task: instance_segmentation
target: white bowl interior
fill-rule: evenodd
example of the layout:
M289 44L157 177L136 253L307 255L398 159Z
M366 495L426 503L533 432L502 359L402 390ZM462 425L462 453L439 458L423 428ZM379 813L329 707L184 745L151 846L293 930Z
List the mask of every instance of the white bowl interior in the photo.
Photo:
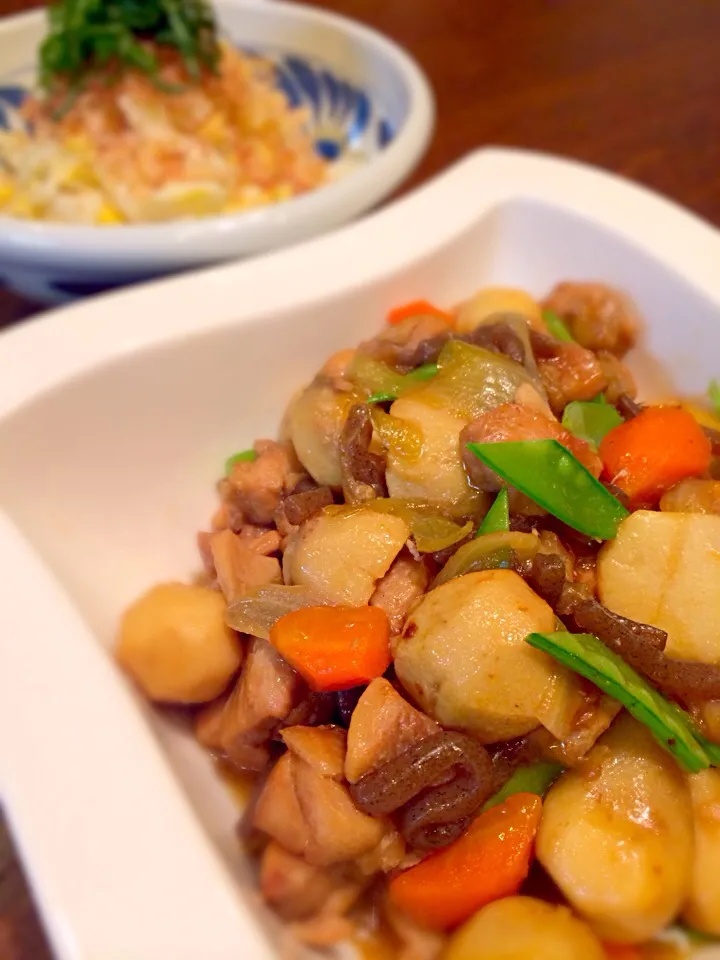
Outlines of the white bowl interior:
M56 575L101 645L111 651L118 615L131 598L157 580L190 576L199 567L194 534L207 523L215 502L214 487L226 456L258 437L275 436L287 399L334 350L353 344L379 328L388 306L421 296L450 305L486 284L515 284L540 295L562 278L601 279L620 286L632 296L649 322L643 346L651 359L635 364L646 390L698 392L717 371L717 306L666 267L625 240L585 218L535 201L517 199L500 203L464 233L430 255L372 284L311 306L184 338L162 348L136 353L81 376L40 397L0 423L0 503ZM208 833L254 905L251 875L233 836L238 811L207 758L185 731L148 709L147 716ZM659 377L653 357L668 365ZM102 307L98 303L97 322L102 323Z

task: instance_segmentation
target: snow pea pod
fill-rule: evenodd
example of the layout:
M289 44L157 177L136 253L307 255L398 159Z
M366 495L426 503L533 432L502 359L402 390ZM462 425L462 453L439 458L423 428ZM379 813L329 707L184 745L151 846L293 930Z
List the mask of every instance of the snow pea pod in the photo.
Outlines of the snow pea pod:
M532 633L525 640L531 646L546 653L565 666L589 680L610 696L617 700L640 722L648 728L662 746L686 769L694 773L709 767L712 761L690 716L678 706L668 701L622 659L611 651L597 638L591 634L573 634L566 632L551 633Z
M469 443L468 448L484 463L510 485L516 488L566 524L586 535L601 540L615 539L620 522L629 515L627 510L559 441L549 439L517 442Z
M493 533L506 532L510 530L509 515L509 503L507 487L503 487L498 494L495 500L488 511L479 528L476 535L479 536Z

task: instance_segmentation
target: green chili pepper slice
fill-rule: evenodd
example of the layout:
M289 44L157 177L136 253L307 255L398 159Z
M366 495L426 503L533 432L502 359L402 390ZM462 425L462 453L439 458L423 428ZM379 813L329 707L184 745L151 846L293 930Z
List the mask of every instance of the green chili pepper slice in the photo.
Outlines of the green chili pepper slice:
M498 494L495 500L491 506L477 531L477 536L501 532L506 532L510 530L509 515L509 504L507 487L503 487Z
M577 437L584 440L596 450L607 433L624 422L614 407L602 401L604 400L582 401L571 401L565 408L562 419L562 425Z
M235 464L242 462L252 462L256 460L257 456L256 452L252 449L248 449L234 454L227 459L225 465L225 472L226 476L230 475Z
M717 379L713 379L709 384L707 394L715 413L720 417L720 383Z
M615 539L620 522L630 513L559 441L550 439L517 442L471 443L467 447L507 483L519 490L570 527L598 540Z
M699 739L696 729L689 715L668 701L634 670L592 634L551 633L532 633L525 639L528 644L548 654L565 666L589 680L610 696L619 701L636 719L647 727L663 747L691 772L698 772L709 767L711 760Z
M370 404L391 401L393 401L405 391L413 386L431 379L437 375L438 371L438 364L430 363L421 366L404 375L398 375L391 389L377 391L370 396L366 402Z
M574 338L570 333L564 321L552 310L548 309L542 311L542 316L549 332L555 339L566 342L576 342Z
M564 770L563 766L555 763L540 761L518 768L504 785L492 796L485 803L482 809L485 811L503 802L509 797L518 793L531 793L543 797L551 785Z

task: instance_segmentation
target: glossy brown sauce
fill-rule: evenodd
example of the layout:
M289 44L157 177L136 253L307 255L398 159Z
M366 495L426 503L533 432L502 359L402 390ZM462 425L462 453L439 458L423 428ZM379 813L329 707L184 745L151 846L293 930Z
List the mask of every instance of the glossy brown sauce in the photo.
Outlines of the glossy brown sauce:
M221 760L217 760L215 765L218 775L230 793L240 809L242 809L247 805L257 778L254 774L238 772Z
M397 955L397 946L395 938L385 931L372 931L374 932L360 934L351 940L352 945L355 949L358 960L393 960Z

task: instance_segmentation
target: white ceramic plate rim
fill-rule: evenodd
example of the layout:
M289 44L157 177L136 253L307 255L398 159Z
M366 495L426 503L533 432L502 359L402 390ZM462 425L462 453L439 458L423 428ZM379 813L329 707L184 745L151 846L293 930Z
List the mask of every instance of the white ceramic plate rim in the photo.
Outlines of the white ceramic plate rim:
M273 0L271 13L305 22L329 25L372 47L387 60L394 62L407 85L409 102L407 119L389 146L348 176L302 196L272 207L196 221L178 221L168 224L145 224L103 229L93 227L31 222L0 216L0 260L24 262L30 250L36 263L60 254L63 260L80 255L86 267L119 259L125 269L160 262L210 260L225 257L232 238L241 233L244 248L251 249L265 244L268 232L281 233L290 225L308 218L325 222L342 197L350 190L356 197L370 196L378 200L401 182L424 151L434 124L434 97L428 82L415 61L397 44L373 29L341 15L281 0ZM44 11L33 11L0 20L0 37L39 21L44 17ZM259 0L218 0L232 6L256 5Z
M251 904L241 903L126 687L65 596L11 523L0 514L0 563L6 585L0 611L0 787L60 960L148 960L163 956L179 960L271 956L251 915ZM639 187L574 163L522 152L489 149L475 153L414 194L359 223L325 237L250 263L226 266L109 295L55 311L0 336L0 419L57 385L108 362L204 332L248 324L265 316L368 286L426 256L458 236L503 201L522 198L575 212L616 233L682 276L715 303L720 303L720 234L697 217ZM62 857L53 821L74 824L73 851L77 862L114 865L102 881L118 887L117 905L95 904L92 888L83 888L72 863ZM107 952L113 934L130 926L138 931L137 949L131 955ZM58 780L58 756L47 748L47 730L64 746L62 780ZM43 782L64 782L65 789L49 799L41 791ZM136 785L132 797L113 788L124 781ZM88 750L99 743L103 747L88 764Z

